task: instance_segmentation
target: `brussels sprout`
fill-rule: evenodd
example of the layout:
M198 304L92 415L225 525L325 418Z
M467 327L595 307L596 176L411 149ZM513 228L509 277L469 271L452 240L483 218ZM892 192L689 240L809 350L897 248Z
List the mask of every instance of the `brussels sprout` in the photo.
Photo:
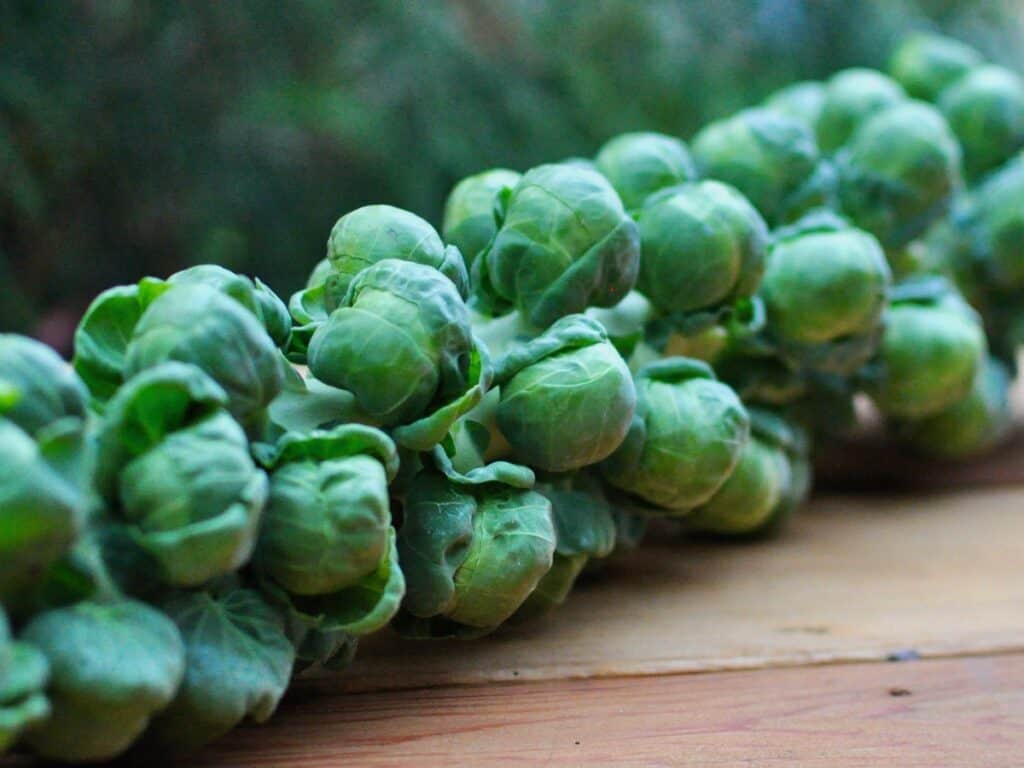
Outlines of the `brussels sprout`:
M281 390L283 383L282 361L269 336L249 312L223 294L204 285L194 284L171 287L150 303L138 320L125 353L125 373L128 378L163 362L172 360L195 365L221 386L228 395L227 409L245 425L258 417Z
M1014 73L999 66L985 66L974 69L945 90L938 103L951 128L959 140L962 148L964 173L969 178L976 178L1002 164L1024 145L1024 82Z
M244 419L253 417L271 401L281 386L280 363L273 346L286 344L290 336L290 324L280 300L264 284L211 265L187 269L164 280L145 278L136 285L114 287L101 293L91 304L75 332L74 368L86 384L97 406L102 406L128 378L145 365L151 365L164 359L175 359L199 365L232 395L232 412ZM173 289L173 297L162 299L163 294ZM239 312L239 304L249 311Z
M472 337L468 310L451 282L433 268L410 262L383 260L364 270L353 280L342 304L314 334L309 346L308 365L314 376L329 385L352 393L359 408L378 426L393 427L396 442L416 450L427 450L444 438L454 421L478 403L489 382L490 369L482 351Z
M952 195L960 183L961 152L955 137L940 113L935 108L921 102L905 101L883 109L869 117L854 133L836 157L839 180L839 200L843 211L859 227L874 234L886 249L898 249L920 235L948 209Z
M97 436L98 451L96 485L114 519L126 527L132 539L159 564L164 580L173 585L194 586L242 566L250 557L267 492L267 477L253 464L244 432L226 411L227 395L215 382L193 366L170 361L147 370L130 380L111 401Z
M0 334L0 382L10 387L12 395L6 408L0 409L3 415L29 434L35 436L53 423L63 419L72 419L83 425L86 417L87 390L72 368L48 346L28 338L11 334Z
M597 478L585 472L539 484L536 489L551 502L552 515L555 531L556 545L551 569L545 574L515 615L517 621L543 615L564 602L583 568L591 558L605 558L613 552L616 542L616 520L612 509Z
M77 536L87 505L87 488L91 454L86 441L86 390L67 364L44 344L21 337L0 333L0 391L0 452L5 470L0 474L0 601L11 607L27 598L27 593L40 580L47 569L67 550Z
M777 239L770 251L759 294L765 305L768 335L785 358L804 368L847 375L852 373L872 355L881 332L881 321L891 280L891 273L882 250L875 238L859 229L827 226L809 226Z
M49 666L45 657L34 647L26 643L12 642L6 617L0 604L0 756L12 747L23 732L44 722L50 714L50 705L44 691L49 677Z
M686 519L692 529L726 535L747 535L772 531L780 528L794 508L802 502L809 489L810 474L805 441L801 432L775 413L761 409L750 409L751 438L744 447L735 470L707 503Z
M264 463L271 470L269 498L254 557L254 568L292 594L305 595L328 594L354 585L373 572L388 551L391 520L387 485L398 472L398 456L394 445L385 434L373 428L359 425L343 425L328 431L315 431L306 435L290 433L282 437Z
M961 42L935 34L919 33L907 37L897 49L889 62L889 71L893 78L900 83L911 97L931 101L936 100L946 87L958 80L969 71L982 63L982 56L974 49Z
M1019 155L967 193L953 210L952 224L966 249L959 256L970 260L964 267L975 271L975 278L980 281L984 292L1013 295L1024 290L1024 155Z
M108 760L122 753L141 735L152 717L172 702L185 670L185 649L174 623L160 612L140 602L124 601L112 604L86 602L36 615L22 632L22 640L38 648L46 656L51 672L48 693L52 709L50 718L25 734L25 740L44 758L75 762Z
M550 472L565 472L599 462L616 450L628 430L636 402L635 388L627 366L598 322L580 314L560 319L541 336L512 348L496 362L495 382L500 385L500 399L496 411L497 426L517 460Z
M490 170L465 178L456 185L449 195L445 204L442 233L445 240L458 248L466 260L467 266L471 267L478 254L486 247L497 232L497 223L495 217L495 204L499 191L516 186L522 175L517 172L501 168Z
M782 88L771 95L764 101L764 107L799 121L809 128L813 129L817 121L825 99L825 85L817 81L800 81Z
M396 260L414 263L430 267L447 277L463 298L468 294L468 276L462 254L453 246L445 246L439 234L428 222L412 213L389 205L370 205L352 211L341 217L333 227L327 243L327 258L332 268L323 281L323 297L328 312L341 305L354 279L364 269L384 260Z
M866 388L884 414L900 420L917 420L940 413L968 395L987 352L985 337L976 314L962 300L940 281L907 284L894 294L892 305L887 314L885 330L877 359L868 373Z
M175 698L152 722L144 741L147 747L176 752L192 751L228 732L247 717L258 723L266 721L274 712L289 683L295 652L284 632L284 618L251 589L234 589L221 596L204 593L185 594L171 600L162 607L177 626L184 643L185 667L183 680Z
M639 240L636 225L627 215L615 190L600 173L578 165L562 163L539 166L528 171L513 189L499 196L496 212L499 224L497 235L473 263L476 305L489 314L499 314L517 307L530 324L543 329L564 315L582 312L589 306L611 306L619 302L634 286L639 265Z
M819 161L819 152L811 129L799 120L767 108L755 108L742 111L731 117L711 123L698 133L691 146L700 174L732 185L748 198L770 224L778 224L795 219L808 210L829 203L832 192L832 175Z
M415 477L404 502L403 521L398 537L398 551L409 584L398 629L414 635L441 635L493 630L514 614L552 566L556 538L549 499L529 489L533 484L532 473L501 463L482 468L477 477L451 478L428 470Z
M658 507L651 513L673 515L684 514L707 502L734 470L749 436L749 417L736 394L727 386L717 381L710 367L703 362L681 358L665 358L641 369L636 376L638 400L635 418L623 443L600 467L605 480L612 485Z
M355 639L375 632L386 626L398 610L406 590L405 578L398 561L394 529L389 526L386 532L386 544L378 561L358 579L341 588L317 594L288 593L275 582L257 572L261 579L259 585L265 597L286 615L288 636L306 663L328 663L348 647L354 650Z
M595 159L596 168L607 178L621 199L627 210L638 209L649 195L661 189L694 180L696 176L696 170L688 150L683 142L668 135L651 132L624 133L611 139L600 148Z
M286 305L271 289L258 278L251 278L237 274L218 265L206 264L192 267L171 275L166 282L172 285L188 285L201 284L215 289L224 294L233 298L253 313L262 324L276 345L283 348L287 345L291 331L291 319Z
M820 114L815 125L818 144L823 152L833 152L846 143L857 127L871 115L883 109L906 99L906 94L898 83L881 73L870 69L852 68L838 72L828 81Z
M976 374L970 393L947 408L921 420L898 425L897 432L901 438L923 454L944 459L959 459L982 454L995 446L1006 436L1012 423L1012 415L1009 401L1010 375L1005 366L990 357Z
M715 310L755 291L762 275L768 239L767 227L759 214L736 189L715 181L706 181L670 188L651 196L637 215L641 240L641 267L637 286L662 313L680 314Z

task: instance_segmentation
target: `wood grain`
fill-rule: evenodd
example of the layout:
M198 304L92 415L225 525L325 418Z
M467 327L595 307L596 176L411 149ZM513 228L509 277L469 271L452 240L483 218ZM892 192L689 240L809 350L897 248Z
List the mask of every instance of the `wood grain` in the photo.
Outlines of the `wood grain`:
M205 753L191 766L308 766L326 767L453 766L799 766L803 768L860 768L871 765L911 768L1019 768L1024 762L1024 655L999 657L849 665L833 667L426 689L290 701L268 726L243 728Z
M648 674L881 659L906 648L928 657L1024 650L1024 489L1002 489L941 495L882 498L826 497L815 500L788 533L777 540L743 545L693 541L671 536L658 537L580 586L560 610L537 623L497 634L484 641L406 641L386 632L364 642L352 668L340 673L321 673L299 680L299 687L326 693L421 687L457 683Z

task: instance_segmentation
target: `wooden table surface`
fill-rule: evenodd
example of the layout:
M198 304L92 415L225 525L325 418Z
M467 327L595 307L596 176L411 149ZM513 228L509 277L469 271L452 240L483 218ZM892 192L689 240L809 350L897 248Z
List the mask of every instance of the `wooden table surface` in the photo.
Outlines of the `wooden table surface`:
M817 497L787 535L777 541L728 546L662 535L584 584L561 610L542 622L475 642L411 643L385 633L364 644L354 666L341 674L320 673L300 680L270 724L244 727L188 763L194 766L369 766L432 765L785 766L845 768L865 765L978 768L1024 764L1024 488L1013 485L928 494Z

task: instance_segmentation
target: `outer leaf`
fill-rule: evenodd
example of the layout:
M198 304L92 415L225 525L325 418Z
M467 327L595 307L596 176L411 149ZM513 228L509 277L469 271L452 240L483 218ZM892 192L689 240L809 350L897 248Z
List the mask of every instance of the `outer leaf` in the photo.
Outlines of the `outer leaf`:
M75 369L97 401L104 402L112 396L124 381L127 346L144 308L141 300L138 286L119 286L104 291L93 300L75 332L75 351L73 363Z
M165 708L174 697L182 678L185 665L184 645L174 624L163 614L141 603L127 601L106 606L87 602L37 615L24 629L22 639L38 648L46 657L51 668L50 697L52 708L51 718L25 735L27 741L41 757L69 761L94 761L112 759L126 750L145 729L153 715Z
M64 553L77 535L84 509L84 499L79 489L74 486L49 463L37 444L23 431L7 420L0 418L0 453L3 457L3 472L0 476L0 602L9 601L26 593L54 561Z
M173 702L153 722L146 736L147 746L178 752L194 750L226 733L247 717L259 723L266 721L274 712L288 685L294 658L294 649L285 634L282 616L261 599L257 592L238 588L218 598L204 592L184 595L166 604L164 609L177 625L185 645L185 672L182 684Z
M304 377L290 363L284 362L283 366L285 374L282 392L271 403L268 410L271 423L283 431L304 433L323 428L328 428L340 423L368 423L372 419L361 411L352 392L327 385L310 375Z

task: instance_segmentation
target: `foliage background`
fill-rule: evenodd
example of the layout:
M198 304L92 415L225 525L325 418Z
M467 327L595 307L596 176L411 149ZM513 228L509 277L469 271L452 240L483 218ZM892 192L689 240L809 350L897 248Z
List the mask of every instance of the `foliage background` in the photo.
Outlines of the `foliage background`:
M0 329L34 333L67 352L73 324L92 296L104 287L210 260L263 277L283 295L295 289L322 253L329 229L339 215L364 203L385 202L407 207L437 223L446 192L459 177L492 165L519 168L571 155L591 154L606 138L626 129L648 128L690 137L702 123L753 102L789 80L822 77L846 65L882 66L896 41L910 29L937 28L973 43L994 59L1024 70L1024 22L1017 0L861 0L717 0L697 1L565 0L317 0L180 3L163 0L0 0Z

